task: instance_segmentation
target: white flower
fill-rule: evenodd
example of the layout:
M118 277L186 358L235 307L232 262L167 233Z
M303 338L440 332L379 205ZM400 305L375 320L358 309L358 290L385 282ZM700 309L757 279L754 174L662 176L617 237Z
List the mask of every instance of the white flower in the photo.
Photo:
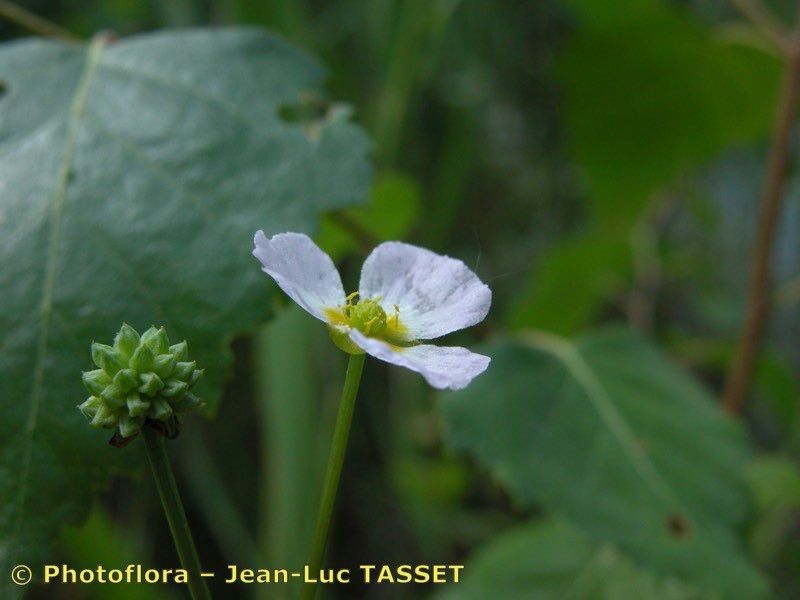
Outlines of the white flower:
M308 312L329 325L332 338L340 348L351 353L367 353L382 360L419 372L435 388L462 389L487 368L491 359L461 347L438 346L420 343L478 323L485 318L491 303L491 290L462 262L406 243L386 242L375 248L363 265L358 293L347 296L333 261L306 234L284 233L268 238L260 231L255 234L253 255L262 263L263 268L292 299Z

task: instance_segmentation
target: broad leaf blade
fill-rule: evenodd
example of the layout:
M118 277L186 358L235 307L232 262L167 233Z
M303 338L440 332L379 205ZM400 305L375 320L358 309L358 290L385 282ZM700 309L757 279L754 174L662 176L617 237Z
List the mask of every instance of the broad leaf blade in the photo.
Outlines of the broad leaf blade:
M584 600L632 598L654 600L684 600L706 598L674 579L660 581L650 572L638 569L611 546L597 546L575 527L560 518L518 526L497 536L476 552L468 561L463 571L463 581L450 586L440 597L449 600L461 600L491 598L499 600L525 598L535 598L539 600Z
M79 372L90 367L89 341L108 341L124 319L139 328L162 323L174 339L188 339L193 356L207 370L200 393L213 406L230 362L226 341L263 321L269 314L269 284L250 255L253 231L312 230L321 211L346 206L364 198L369 177L368 143L362 132L344 118L344 111L331 107L314 122L287 123L280 117L282 106L301 104L318 93L322 71L313 61L275 38L253 29L170 31L118 41L99 39L88 46L34 40L8 44L0 50L0 77L7 90L0 102L0 288L3 294L0 321L0 395L3 412L0 433L0 573L16 562L40 563L60 525L85 515L92 489L104 484L125 454L104 445L108 434L91 430L75 407L84 397Z
M743 432L714 406L713 401L697 383L673 366L645 340L624 329L608 329L580 338L576 343L545 334L532 335L522 344L502 343L491 351L493 361L489 371L463 392L444 396L444 411L453 444L486 462L522 504L539 504L562 511L599 540L608 540L644 564L714 591L747 591L753 598L765 592L760 577L744 559L732 532L747 512L747 497L740 470L749 450Z

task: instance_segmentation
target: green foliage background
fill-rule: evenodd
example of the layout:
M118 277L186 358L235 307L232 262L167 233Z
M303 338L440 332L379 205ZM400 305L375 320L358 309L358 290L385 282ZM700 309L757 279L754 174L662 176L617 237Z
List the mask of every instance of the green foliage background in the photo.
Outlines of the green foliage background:
M248 254L255 229L308 231L338 261L346 287L354 289L363 258L379 240L404 239L465 260L494 289L494 303L487 322L447 341L481 348L494 358L489 371L463 392L437 394L411 373L369 361L361 388L329 555L331 565L465 563L463 584L452 586L347 586L326 591L330 598L795 598L800 592L800 469L798 311L800 280L798 181L792 169L776 247L776 303L747 410L739 419L724 414L717 399L741 321L747 255L780 76L780 60L724 0L512 0L156 1L24 2L24 6L75 34L82 41L32 40L10 21L0 25L0 242L0 597L22 594L5 576L12 564L68 563L76 567L177 564L161 509L137 444L118 452L82 423L80 370L90 368L89 341L108 341L123 319L142 329L154 321L187 340L206 373L207 418L189 418L171 451L204 564L222 573L223 565L297 567L306 560L345 359L318 323L286 302ZM32 586L29 598L180 598L184 591L172 587ZM211 589L222 598L293 597L297 589L223 585L218 577ZM791 3L771 2L770 7L789 22Z

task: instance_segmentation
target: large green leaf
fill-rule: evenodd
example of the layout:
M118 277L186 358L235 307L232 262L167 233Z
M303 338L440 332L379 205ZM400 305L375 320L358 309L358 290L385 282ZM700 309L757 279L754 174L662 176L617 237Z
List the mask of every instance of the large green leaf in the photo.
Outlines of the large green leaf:
M612 328L583 336L573 342L544 333L527 333L520 343L503 342L489 350L493 360L489 370L465 391L443 395L443 408L452 444L468 451L486 464L520 503L560 510L599 540L609 540L632 557L662 573L676 576L711 590L757 597L765 592L761 578L745 560L733 532L748 512L748 499L740 471L749 451L742 429L719 410L701 386L665 359L650 343L625 329Z
M602 307L612 304L614 299L628 283L633 266L631 259L632 249L628 237L617 233L592 230L587 233L565 240L544 252L532 274L520 292L512 309L509 321L513 328L544 328L560 334L570 334L576 332L597 317Z
M269 284L250 255L253 231L312 230L321 212L363 200L369 179L368 142L360 129L346 121L346 111L329 105L312 120L285 122L282 108L295 106L318 94L322 71L311 59L280 41L255 29L170 31L118 41L99 37L89 45L27 40L0 48L0 76L6 93L0 98L0 285L2 296L0 368L0 574L15 562L40 563L59 526L84 516L92 489L104 484L125 454L104 444L108 434L91 430L75 407L84 398L79 371L90 368L89 341L108 341L123 319L138 328L161 323L175 339L185 338L207 375L199 392L213 405L231 363L227 340L263 321L270 311Z
M650 572L636 568L611 545L595 545L574 526L561 519L553 519L520 526L503 533L490 541L468 560L463 571L463 580L447 588L438 598L449 600L481 600L486 598L516 600L522 598L534 598L538 600L684 600L705 598L675 579L660 581Z
M688 11L664 0L630 0L615 2L597 2L593 0L563 0L575 13L577 24L565 47L558 70L565 89L565 118L571 147L578 163L585 169L592 190L596 215L605 220L628 220L637 215L650 196L682 174L709 160L731 144L761 139L768 134L774 110L780 64L776 58L749 47L735 45L691 17Z

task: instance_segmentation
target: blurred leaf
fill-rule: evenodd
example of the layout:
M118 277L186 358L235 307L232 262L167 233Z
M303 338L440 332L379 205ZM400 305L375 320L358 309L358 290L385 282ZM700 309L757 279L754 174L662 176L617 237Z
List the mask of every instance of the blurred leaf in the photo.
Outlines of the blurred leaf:
M232 13L237 23L256 23L266 26L297 43L302 43L303 47L308 48L315 42L315 37L312 31L304 2L295 0L272 0L268 2L253 2L249 0L226 0L225 4Z
M769 133L778 85L779 60L750 48L723 43L714 37L714 32L693 21L687 10L656 0L633 0L599 3L592 0L564 0L574 9L579 24L568 42L559 68L565 89L567 127L575 157L589 177L596 213L602 220L627 220L637 215L650 194L674 180L678 175L704 162L732 143L759 139Z
M182 439L179 467L183 473L184 490L183 495L185 500L195 505L205 525L212 534L215 541L228 561L240 564L255 564L262 555L244 517L231 492L230 478L220 469L210 451L214 444L194 433Z
M84 397L79 372L90 367L90 340L108 341L124 319L139 329L153 323L164 324L175 339L188 339L193 355L207 371L200 392L213 406L232 359L225 345L234 334L253 328L269 315L271 286L250 254L254 231L312 230L320 212L349 205L363 197L369 176L367 139L359 129L339 117L316 124L314 132L280 120L279 108L317 92L323 71L304 54L255 29L169 31L115 42L99 37L89 46L38 40L8 44L0 50L0 78L8 87L0 102L0 187L0 289L4 290L0 331L0 393L4 417L0 423L0 497L5 498L0 515L0 573L15 562L41 563L59 526L84 517L92 490L104 484L127 453L106 446L107 433L92 430L75 407Z
M369 10L368 17L374 17L376 13L396 9L397 13L388 42L384 39L377 38L388 51L385 64L380 65L381 85L374 103L371 130L374 135L380 162L384 164L393 164L402 145L403 137L407 132L408 113L416 92L429 78L439 57L438 44L454 10L460 0L446 0L438 2L393 2L394 6L378 3ZM368 19L368 26L373 29L372 19Z
M761 455L748 464L745 472L745 476L753 492L758 510L763 511L778 507L787 508L787 507L800 508L800 469L795 461L786 456L776 455Z
M757 365L754 377L754 392L755 400L753 410L763 407L761 413L765 412L765 420L770 419L780 433L786 449L797 448L798 424L798 399L800 399L800 385L790 357L783 350L767 348L763 349Z
M595 231L560 243L552 247L541 257L526 286L519 296L510 316L510 326L514 328L543 328L561 334L570 334L585 326L625 283L627 272L631 267L631 246L626 236Z
M629 598L656 600L683 600L705 598L675 580L659 581L650 573L636 568L611 546L596 546L576 528L563 520L555 519L526 524L502 533L476 552L465 565L462 582L447 589L436 598L451 600L482 599L486 598L515 600L521 598L572 600L616 600Z
M255 369L259 390L260 436L263 445L261 461L259 545L267 562L291 569L301 569L309 555L324 472L326 453L329 440L328 423L319 401L322 394L320 378L324 372L314 362L311 349L329 346L327 331L298 306L290 306L278 314L268 326L263 327L256 338ZM299 582L291 582L275 590L270 586L260 586L259 597L273 599L298 597Z
M544 333L527 333L520 342L502 342L489 350L493 360L488 371L463 392L444 394L442 400L451 443L485 462L519 502L561 511L598 540L609 541L656 572L672 575L708 590L759 597L767 591L757 571L746 562L732 530L742 522L748 507L746 489L739 472L750 450L742 429L719 410L703 388L663 357L648 341L625 329L611 328L584 335L573 342Z
M80 528L72 527L68 528L61 537L68 563L72 569L96 569L99 564L108 569L120 568L124 570L128 564L140 564L147 565L148 558L142 555L130 540L101 508L95 507L87 520ZM145 584L114 585L114 598L120 600L139 600L144 597L160 600L172 599L179 597L177 590L167 586L157 586ZM109 592L108 584L81 584L81 597L96 599L108 598Z
M416 182L409 177L398 173L388 171L378 174L368 204L329 215L323 219L317 240L321 248L335 259L359 248L363 251L369 252L374 244L382 241L403 239L417 221L420 204L420 193Z
M613 3L598 3L593 0L563 0L564 4L573 9L580 20L581 25L594 30L609 29L631 21L635 22L645 17L655 11L659 10L662 0L618 0Z
M796 533L800 515L800 470L796 462L787 456L775 454L759 456L746 466L745 476L749 483L758 509L758 516L749 532L753 557L773 574L778 574L783 583L794 580L800 563L800 547ZM781 597L796 597L796 593L786 593Z
M397 461L392 465L391 476L400 493L407 503L413 505L405 508L410 509L420 509L455 510L468 488L468 477L464 467L460 462L417 457L413 458L408 457Z
M590 0L563 0L575 12L576 25L565 46L558 71L565 90L565 120L572 155L588 177L593 228L541 256L510 320L512 326L545 328L560 333L572 333L589 324L607 298L609 287L623 284L632 268L629 244L630 228L654 195L682 175L702 165L734 143L757 140L767 135L771 124L779 78L779 61L754 49L721 42L712 31L693 21L689 12L657 0L629 0L600 3Z

